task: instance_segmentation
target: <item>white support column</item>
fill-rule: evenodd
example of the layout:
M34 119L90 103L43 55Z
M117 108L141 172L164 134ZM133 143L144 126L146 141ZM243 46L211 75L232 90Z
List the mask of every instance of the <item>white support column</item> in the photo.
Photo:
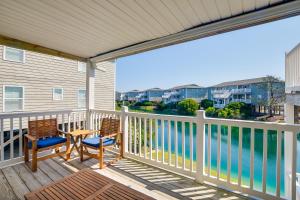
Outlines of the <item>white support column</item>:
M86 106L87 112L86 110L87 125L87 129L91 129L91 125L90 110L93 109L94 109L94 103L95 97L94 99L95 77L95 64L88 60L87 62L86 77Z
M198 110L196 114L197 114L197 123L196 142L196 154L197 158L196 163L196 181L202 183L204 182L203 177L203 175L205 167L205 125L204 121L205 117L205 111L203 110Z
M123 153L128 153L128 117L127 113L128 111L128 107L126 106L122 106L122 116L121 114L122 120L122 125L123 141L123 151L124 149Z
M287 199L292 199L292 197L291 190L292 192L291 179L292 167L293 155L291 146L293 146L293 133L291 132L285 132L284 137L284 167L285 171L284 175L285 187L285 192ZM285 122L292 124L294 124L294 105L292 104L287 104L287 103L284 105L285 107L284 111L285 110L284 114Z

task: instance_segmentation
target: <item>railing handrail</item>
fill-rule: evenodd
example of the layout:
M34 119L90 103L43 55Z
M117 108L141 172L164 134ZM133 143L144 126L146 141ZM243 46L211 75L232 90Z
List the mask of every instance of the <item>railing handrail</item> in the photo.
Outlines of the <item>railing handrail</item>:
M65 113L82 112L87 110L85 109L72 109L68 110L64 110L46 111L34 111L16 112L4 113L0 113L0 119L5 118L13 118L29 116L44 115L49 115L59 113Z

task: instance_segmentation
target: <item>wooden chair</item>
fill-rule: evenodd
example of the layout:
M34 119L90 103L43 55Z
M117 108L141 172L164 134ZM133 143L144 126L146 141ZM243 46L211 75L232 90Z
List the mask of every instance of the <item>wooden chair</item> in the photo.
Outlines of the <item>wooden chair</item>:
M120 119L104 118L101 124L101 128L99 132L100 135L95 137L83 139L80 145L80 155L81 163L83 160L83 155L86 155L90 157L90 158L94 158L99 160L99 165L100 169L102 169L108 164L104 164L104 151L106 148L110 148L116 145L119 145L120 153L120 155L118 156L112 161L108 163L109 164L116 161L121 157L123 157L122 137L122 133L120 131ZM98 152L97 154L91 153L87 150L90 148L91 149L97 150Z
M44 120L37 120L28 122L28 133L24 137L24 157L25 163L29 164L29 151L32 150L32 156L31 167L32 171L37 171L37 161L43 160L57 156L61 156L65 154L67 161L70 157L70 135L61 131L57 129L57 119L46 119ZM55 149L55 153L45 156L37 158L37 153L46 150L50 149ZM66 151L60 152L59 148L64 145L66 145ZM67 138L60 137L61 134L65 134Z

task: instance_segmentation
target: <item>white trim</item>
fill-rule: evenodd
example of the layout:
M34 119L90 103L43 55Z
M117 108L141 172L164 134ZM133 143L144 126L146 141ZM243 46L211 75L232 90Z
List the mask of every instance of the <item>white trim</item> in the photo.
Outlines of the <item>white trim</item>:
M22 108L21 110L11 111L14 112L19 112L24 111L25 105L25 88L24 86L14 85L3 85L3 112L7 112L5 108L5 98L6 100L5 93L5 87L18 87L22 88L22 98L13 98L16 99L22 99Z
M129 46L108 52L105 52L91 58L91 62L99 62L130 55L139 53L151 50L168 46L193 40L207 37L231 31L245 28L265 23L270 22L289 17L299 15L300 11L300 1L292 1L279 5L273 6L269 8L253 11L247 14L245 14L235 17L231 17L227 19L205 25L182 31L177 33L151 40Z
M3 46L4 47L3 50L3 60L8 61L21 63L25 63L26 58L26 54L25 50L20 49L16 48ZM23 55L23 57L22 61L15 60L11 60L6 58L6 48L8 48L22 51Z
M64 89L63 88L55 87L52 89L52 100L55 101L63 101L64 97ZM57 88L58 89L62 90L61 99L55 99L55 97L53 96L55 96L54 93L54 92Z

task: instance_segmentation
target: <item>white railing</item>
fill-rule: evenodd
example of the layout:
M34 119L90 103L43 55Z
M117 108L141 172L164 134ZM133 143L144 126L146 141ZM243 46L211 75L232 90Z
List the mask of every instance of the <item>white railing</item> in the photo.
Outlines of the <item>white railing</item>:
M58 122L58 129L65 131L71 131L74 127L79 128L86 128L86 110L62 110L60 111L34 112L8 113L4 113L0 114L0 168L9 165L22 161L23 153L23 135L27 133L28 121L35 120L43 119L56 118Z
M237 89L231 89L231 93L235 94L246 93L251 93L251 88L239 88Z
M251 99L232 99L231 102L243 102L249 104L251 103Z
M60 128L70 130L74 124L83 128L101 129L101 119L109 117L120 119L123 134L124 156L133 159L174 172L183 174L195 178L197 182L213 184L229 190L238 192L261 199L286 199L281 189L283 164L282 151L283 138L291 138L293 142L286 144L284 151L290 152L289 161L289 174L283 177L289 176L289 191L285 191L285 194L290 194L290 199L296 199L297 191L296 183L297 141L296 135L300 132L300 126L288 124L210 118L205 117L204 111L198 111L196 117L151 114L145 113L128 112L128 108L124 107L122 111L90 110L87 117L85 111L62 111L31 113L0 114L1 150L1 158L0 167L13 159L22 157L22 139L26 125L30 120L54 117L58 119ZM273 169L268 166L268 153L271 149L268 142L269 137L275 137L276 143L274 180L276 184L274 192L268 189L268 171ZM261 186L256 185L255 181L256 153L256 138L259 134L262 139ZM242 173L245 169L245 159L250 161L248 166L249 172L246 182ZM237 159L237 174L233 174L232 157ZM221 166L221 162L226 159L226 171ZM249 146L249 152L244 154L244 145ZM14 146L15 141L19 141L19 149ZM4 132L9 135L9 139L4 139ZM5 151L9 152L5 158L4 154ZM17 149L18 155L13 153Z

